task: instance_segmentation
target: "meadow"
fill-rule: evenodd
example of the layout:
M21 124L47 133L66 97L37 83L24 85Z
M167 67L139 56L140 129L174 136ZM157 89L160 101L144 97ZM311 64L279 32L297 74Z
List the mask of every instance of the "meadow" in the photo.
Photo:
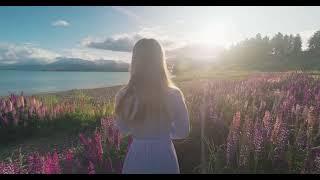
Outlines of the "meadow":
M317 73L288 72L276 73L239 72L209 73L182 75L174 79L177 85L184 92L191 122L191 132L188 138L174 141L182 173L320 173L320 80ZM51 94L45 94L32 96L12 95L0 98L0 173L23 174L35 173L48 174L73 173L120 173L125 156L132 140L130 136L122 136L113 123L113 115L114 95L121 86L102 88L91 90L80 90Z

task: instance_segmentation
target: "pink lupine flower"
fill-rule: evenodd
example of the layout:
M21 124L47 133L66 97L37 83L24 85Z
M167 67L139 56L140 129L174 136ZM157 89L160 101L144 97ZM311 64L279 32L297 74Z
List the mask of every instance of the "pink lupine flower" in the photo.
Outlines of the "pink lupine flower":
M20 99L21 107L25 107L25 101L24 96L20 96Z
M8 111L11 112L13 109L13 105L11 101L9 99L7 102Z
M52 166L53 163L52 162L51 156L49 154L45 156L43 164L43 173L46 174L53 174L54 170Z
M110 144L112 144L114 140L114 134L113 127L110 126L108 129L108 138L107 139Z
M61 172L61 168L60 167L58 154L56 150L55 150L53 154L52 161L54 169L54 171L55 173L60 174Z
M0 162L0 174L15 174L19 173L18 168L14 163L6 163Z
M114 145L119 152L120 149L120 138L121 138L119 129L116 129L114 135Z
M73 173L72 172L73 166L73 152L69 149L68 149L66 154L65 163L65 172L69 174Z
M88 170L88 174L95 174L95 169L94 164L90 161L89 160Z
M80 133L79 138L80 136L80 140L82 144L87 145L89 144L87 139L86 139L82 133Z
M281 124L282 124L282 119L278 116L277 115L276 121L274 125L273 132L272 130L271 142L276 143L277 136L279 132Z

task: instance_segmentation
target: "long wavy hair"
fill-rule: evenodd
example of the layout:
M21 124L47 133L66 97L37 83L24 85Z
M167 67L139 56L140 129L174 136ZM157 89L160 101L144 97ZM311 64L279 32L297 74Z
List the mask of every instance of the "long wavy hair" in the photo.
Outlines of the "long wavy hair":
M166 94L169 87L175 87L169 77L164 51L160 43L154 39L145 39L145 38L138 41L135 45L133 49L131 67L130 71L131 75L128 83L122 90L122 95L118 98L118 102L115 106L115 110L116 116L121 117L121 119L129 125L137 125L141 122L147 119L155 120L160 118L160 116L169 116L166 100Z

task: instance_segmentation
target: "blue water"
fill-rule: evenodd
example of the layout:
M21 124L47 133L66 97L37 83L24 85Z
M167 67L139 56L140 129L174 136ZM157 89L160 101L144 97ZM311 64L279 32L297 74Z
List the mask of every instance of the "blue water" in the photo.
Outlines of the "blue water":
M26 71L4 70L0 70L0 96L8 95L9 92L18 93L22 91L27 95L46 92L53 92L69 90L74 89L81 89L92 88L105 87L119 85L127 83L129 79L129 72L66 72L44 71Z

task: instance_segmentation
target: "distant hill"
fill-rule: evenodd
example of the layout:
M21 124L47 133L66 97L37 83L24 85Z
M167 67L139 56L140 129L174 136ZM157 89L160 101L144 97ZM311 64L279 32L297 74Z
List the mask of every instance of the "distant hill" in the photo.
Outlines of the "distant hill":
M4 65L0 65L0 70L24 70L45 71L98 71L119 72L127 72L129 67L129 64L124 62L111 60L102 60L92 61L74 58L58 58L57 61L47 64L35 64L37 63L29 64L16 64Z

